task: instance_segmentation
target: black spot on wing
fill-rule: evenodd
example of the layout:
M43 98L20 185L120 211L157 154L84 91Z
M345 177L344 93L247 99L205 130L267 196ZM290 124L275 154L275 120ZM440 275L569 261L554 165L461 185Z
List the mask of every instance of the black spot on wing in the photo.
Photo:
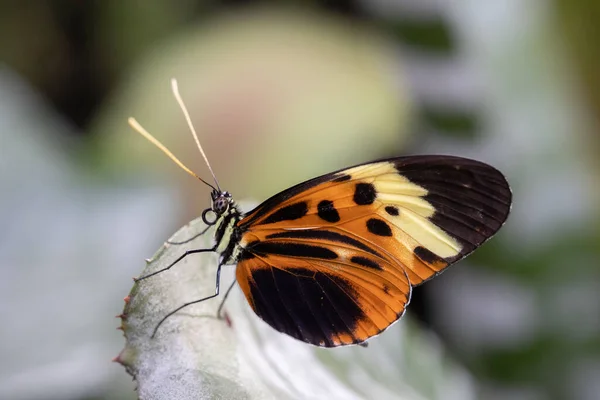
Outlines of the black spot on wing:
M358 205L368 205L372 204L375 200L377 195L376 190L373 184L367 183L359 183L355 185L355 192L353 197L353 201Z
M383 270L381 266L376 262L368 258L359 256L353 256L350 261L353 263L369 268L377 270Z
M335 252L324 247L300 243L267 241L258 241L253 244L246 246L246 250L255 254L264 256L268 254L295 257L329 259L336 259L337 255Z
M335 173L330 173L301 183L294 186L272 196L253 210L245 214L245 218L240 221L239 226L242 231L246 230L251 225L274 209L279 205L285 201L303 192L321 184L332 180L339 176Z
M351 335L359 320L365 318L363 311L352 298L357 298L356 292L349 282L333 274L326 274L302 268L293 268L279 269L274 267L269 269L258 269L253 271L250 288L253 299L254 311L266 322L279 331L306 342L325 347L333 347L337 336L341 334Z
M329 241L329 242L342 243L359 249L370 253L379 257L382 257L377 251L357 240L349 236L335 232L326 230L309 229L305 230L298 230L278 232L266 236L267 239L285 238L292 239L313 239Z
M366 225L369 232L379 236L392 236L392 231L388 224L382 220L374 218L372 218L367 221Z
M393 206L387 206L386 205L385 210L389 215L393 216L397 216L399 215L399 211L397 207Z
M277 210L266 218L264 221L265 224L274 223L287 220L295 220L301 218L306 215L308 211L308 207L306 202L301 202L292 204Z
M333 202L328 200L322 200L318 205L318 216L322 219L328 222L333 223L340 221L340 217L338 212L335 208Z

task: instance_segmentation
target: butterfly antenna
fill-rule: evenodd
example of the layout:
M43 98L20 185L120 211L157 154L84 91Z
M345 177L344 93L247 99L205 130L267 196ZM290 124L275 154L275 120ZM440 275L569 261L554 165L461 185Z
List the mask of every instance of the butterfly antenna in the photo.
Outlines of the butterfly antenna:
M171 159L172 161L189 174L196 178L213 189L216 190L213 185L210 184L201 178L187 167L178 159L159 141L155 138L148 132L131 116L128 120L129 125L137 132L153 144Z
M183 101L179 92L177 80L174 77L171 81L172 89L174 95L177 101L178 102L187 122L198 148L206 163L212 175L217 187L219 192L221 192L221 190L215 175L209 162L207 157L204 152L197 135L191 120L190 116L186 107Z

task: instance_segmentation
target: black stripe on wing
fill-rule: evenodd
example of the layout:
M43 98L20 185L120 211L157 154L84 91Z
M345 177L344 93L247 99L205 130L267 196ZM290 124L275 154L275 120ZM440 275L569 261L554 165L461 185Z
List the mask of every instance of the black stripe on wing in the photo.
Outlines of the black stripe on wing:
M325 241L334 244L345 244L370 253L379 257L382 257L377 251L361 242L347 235L328 230L316 229L307 229L305 230L296 230L277 232L266 236L266 239L285 239L308 240L312 239Z
M338 255L335 252L325 247L301 243L268 241L257 241L249 244L244 250L244 252L248 252L260 256L275 255L291 257L310 258L329 260L337 259Z
M402 158L395 161L396 168L400 174L429 192L424 197L436 210L430 220L458 241L463 247L461 253L445 260L452 263L466 256L495 234L504 223L510 211L512 195L510 188L504 176L496 169L486 164L477 161L451 156L422 156Z

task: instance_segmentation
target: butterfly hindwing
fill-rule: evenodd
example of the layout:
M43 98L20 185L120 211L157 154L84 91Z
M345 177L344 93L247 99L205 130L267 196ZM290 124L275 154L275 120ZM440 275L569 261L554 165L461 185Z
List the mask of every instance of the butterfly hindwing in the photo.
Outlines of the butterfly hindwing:
M307 181L277 194L250 212L239 223L241 256L238 262L237 279L250 303L259 316L275 328L307 342L322 346L331 346L361 342L383 330L401 316L410 297L410 288L431 278L471 252L494 234L505 221L511 205L511 191L503 175L492 167L476 161L450 156L417 156L391 159L356 166ZM310 293L325 303L313 303L305 299ZM295 301L294 296L304 296Z
M410 297L411 288L406 276L397 276L389 265L381 260L377 263L369 260L372 256L353 255L353 250L345 248L352 262L341 259L320 259L318 252L326 253L324 245L310 245L305 241L302 246L316 248L314 257L290 257L289 240L269 240L269 246L254 248L250 251L260 254L249 253L237 269L237 279L253 310L264 320L277 330L303 341L325 347L331 347L359 343L381 332L402 315ZM271 250L275 253L265 253Z

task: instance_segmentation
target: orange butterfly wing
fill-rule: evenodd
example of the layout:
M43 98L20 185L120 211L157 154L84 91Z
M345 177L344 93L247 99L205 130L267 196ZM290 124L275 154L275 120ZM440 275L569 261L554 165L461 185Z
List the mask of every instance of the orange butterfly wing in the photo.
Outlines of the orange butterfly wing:
M359 265L342 260L306 257L295 258L289 254L301 250L303 246L311 246L311 252L320 251L322 256L335 254L321 243L317 245L300 244L283 241L269 241L257 246L252 250L259 253L263 250L269 251L268 255L254 255L238 265L237 278L254 311L277 330L296 338L317 345L327 347L359 343L381 332L401 316L410 297L411 288L406 275L398 275L392 266L379 260L380 269L373 269L366 261ZM364 253L346 249L349 257L358 258Z
M239 245L241 249L237 270L237 280L254 311L275 329L312 344L328 347L362 342L380 332L401 317L410 298L411 287L420 284L471 252L494 234L506 220L511 205L511 191L503 175L493 168L480 162L449 156L416 156L391 159L357 166L319 177L293 187L272 197L245 216L237 225L241 234Z

